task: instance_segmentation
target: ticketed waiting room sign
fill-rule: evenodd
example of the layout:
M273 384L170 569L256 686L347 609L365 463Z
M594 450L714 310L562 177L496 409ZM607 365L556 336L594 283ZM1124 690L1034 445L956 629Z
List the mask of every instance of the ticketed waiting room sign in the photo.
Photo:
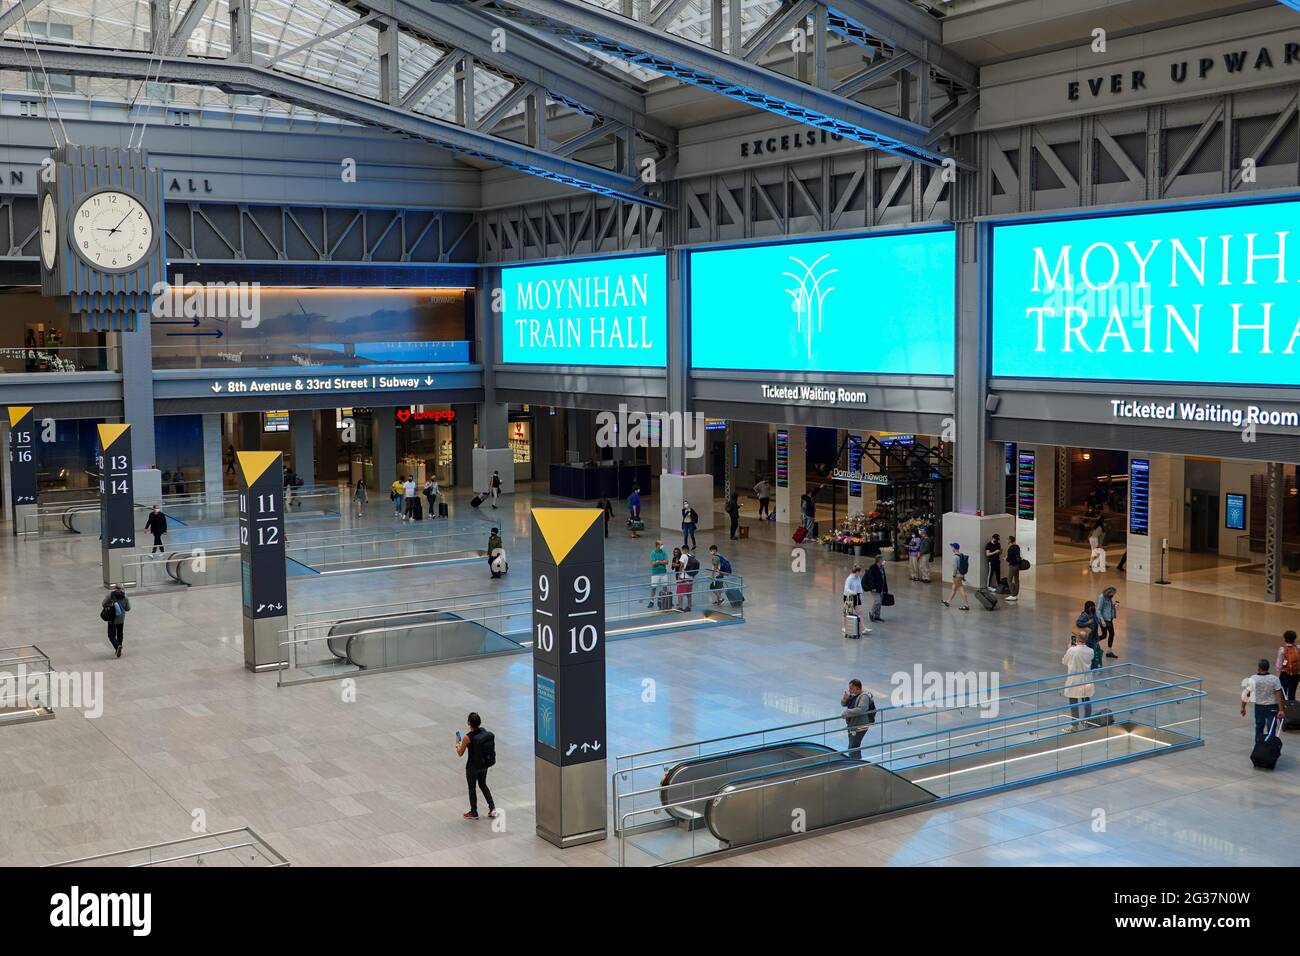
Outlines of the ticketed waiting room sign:
M994 376L1034 378L1276 385L1300 385L1300 201L1286 200L995 225L993 229L991 308Z
M666 256L652 254L503 268L500 306L502 362L514 364L620 367L665 367L667 358Z

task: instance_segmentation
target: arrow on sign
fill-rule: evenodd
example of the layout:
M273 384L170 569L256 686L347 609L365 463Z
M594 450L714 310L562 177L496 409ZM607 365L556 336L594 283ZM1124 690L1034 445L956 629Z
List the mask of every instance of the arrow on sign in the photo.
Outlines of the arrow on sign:
M163 320L155 319L150 322L154 325L180 325L189 326L192 328L198 328L201 320L197 316L190 319L172 320Z
M222 390L222 385L218 382L213 382L211 386L211 390L215 393L220 393Z
M425 376L425 383L427 386L431 386L434 384L435 380L432 376Z
M212 331L202 332L166 333L167 337L213 337L220 339L224 334L223 330L217 329Z

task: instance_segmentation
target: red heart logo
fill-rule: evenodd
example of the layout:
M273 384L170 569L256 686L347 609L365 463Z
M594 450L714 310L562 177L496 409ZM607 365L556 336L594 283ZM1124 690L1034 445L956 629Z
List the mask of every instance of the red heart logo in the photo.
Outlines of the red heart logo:
M411 417L412 412L408 409L399 409L396 413L397 419L405 424Z

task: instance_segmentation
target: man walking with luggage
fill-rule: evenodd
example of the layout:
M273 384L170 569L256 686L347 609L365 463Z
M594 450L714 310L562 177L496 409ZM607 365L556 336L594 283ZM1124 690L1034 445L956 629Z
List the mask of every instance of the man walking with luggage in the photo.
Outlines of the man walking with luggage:
M641 522L641 503L638 486L633 486L627 500L629 512L628 524L632 538L639 538L639 531L643 526Z
M482 727L482 722L478 713L472 711L467 718L467 734L457 732L455 749L458 757L468 754L465 767L469 799L469 809L462 817L467 820L479 820L476 788L481 791L488 805L488 817L498 816L492 795L487 785L487 772L496 763L495 739L493 734Z
M1255 739L1257 743L1264 740L1274 720L1282 710L1284 703L1282 686L1277 677L1269 672L1270 664L1266 658L1261 658L1257 663L1257 670L1256 674L1243 680L1243 692L1240 709L1241 716L1245 716L1247 703L1252 702L1254 706L1255 732Z
M947 608L959 592L961 596L960 610L969 611L968 600L964 584L966 575L969 570L969 557L961 552L960 542L951 542L950 547L954 562L952 576L952 585L948 597L941 602Z
M497 571L494 565L494 559L497 552L503 549L503 541L500 535L498 528L494 527L491 530L487 546L487 559L492 579L499 578L503 575Z
M854 678L849 682L847 691L842 695L841 702L842 712L841 716L845 720L849 743L848 753L851 759L862 760L861 744L874 718L875 705L871 693L864 692L861 680Z
M871 567L868 569L864 586L864 591L872 594L872 607L870 613L870 620L874 622L882 622L881 610L884 599L888 592L885 564L883 556L877 554Z

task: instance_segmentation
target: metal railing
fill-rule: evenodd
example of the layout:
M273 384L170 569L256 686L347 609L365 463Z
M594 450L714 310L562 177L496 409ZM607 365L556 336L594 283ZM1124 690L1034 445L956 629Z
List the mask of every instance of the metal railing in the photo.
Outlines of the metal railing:
M513 588L427 598L420 600L299 612L282 634L279 682L281 686L339 677L357 673L448 662L532 650L532 588ZM652 597L650 585L640 582L605 587L606 641L704 625L742 622L747 587L741 577L729 574L714 591L707 580L696 581L688 609L685 594L672 596L679 604L661 604L661 598ZM345 641L359 636L373 643L400 642L405 646L400 653L372 655L381 663L360 668Z
M485 557L485 551L474 546L484 544L481 532L436 533L404 528L340 528L302 531L295 529L291 537L286 533L286 559L299 567L299 572L338 573L381 567L404 567ZM222 586L238 582L237 573L202 581L186 579L185 570L196 572L190 578L204 574L210 562L239 561L239 537L197 538L192 542L173 542L162 554L140 553L122 562L122 586L144 591L161 588Z
M81 858L47 865L51 867L140 867L175 866L288 867L290 863L252 829L243 827Z
M54 717L53 670L50 658L33 643L0 648L0 726L50 718Z
M682 862L742 845L792 836L792 809L804 810L803 826L809 830L987 792L1201 743L1201 679L1141 665L1123 663L1088 672L1094 695L1086 705L1063 697L1067 677L1055 676L1012 683L979 701L955 697L935 703L881 706L870 724L859 720L862 742L851 748L845 720L838 716L617 757L612 782L614 825L620 839L620 861L625 865L659 865ZM720 839L719 830L723 819L742 839Z
M339 367L350 368L396 365L456 365L473 361L474 343L468 341L380 343L352 342L347 343L287 344L277 348L263 343L252 346L240 344L183 345L153 346L153 368L162 369L215 369L266 368L302 369Z

